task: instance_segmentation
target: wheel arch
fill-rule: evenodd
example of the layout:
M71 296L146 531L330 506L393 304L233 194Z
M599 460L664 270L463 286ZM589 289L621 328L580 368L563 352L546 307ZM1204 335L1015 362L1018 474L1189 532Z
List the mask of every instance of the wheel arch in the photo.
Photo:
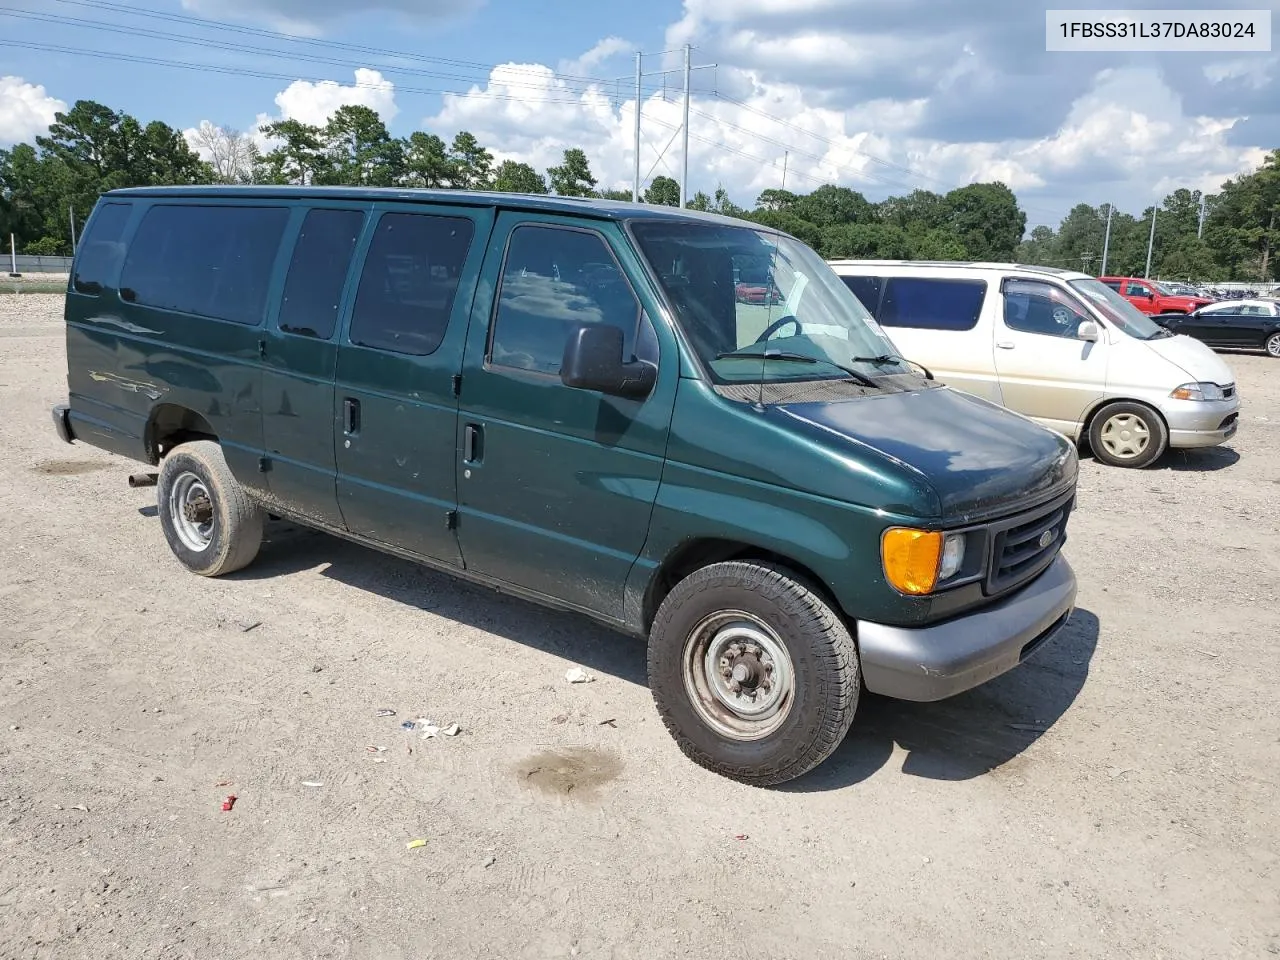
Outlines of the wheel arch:
M1129 397L1109 397L1098 401L1088 410L1082 422L1080 437L1080 441L1092 451L1091 429L1094 422L1101 411L1112 404L1123 403L1129 403L1144 407L1149 410L1159 419L1168 435L1170 428L1166 417L1157 407L1147 401Z
M181 443L196 439L218 440L217 433L204 416L180 404L162 403L153 407L148 419L144 435L145 454L149 463L156 464L174 447Z

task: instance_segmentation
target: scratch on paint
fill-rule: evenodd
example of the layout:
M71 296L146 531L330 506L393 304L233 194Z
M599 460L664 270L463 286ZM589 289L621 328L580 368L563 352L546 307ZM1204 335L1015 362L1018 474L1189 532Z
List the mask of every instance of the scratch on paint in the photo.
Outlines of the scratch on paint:
M112 383L127 391L144 394L152 400L158 399L164 392L163 388L151 383L128 380L113 374L90 371L89 376L96 381Z
M91 322L106 325L114 326L129 332L143 334L151 334L158 335L162 332L141 326L119 318L110 316L99 316L92 318Z

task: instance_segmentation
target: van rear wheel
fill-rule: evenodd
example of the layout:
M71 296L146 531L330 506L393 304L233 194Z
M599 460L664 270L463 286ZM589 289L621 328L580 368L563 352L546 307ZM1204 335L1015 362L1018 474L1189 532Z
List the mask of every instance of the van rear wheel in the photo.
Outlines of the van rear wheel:
M799 777L826 760L843 740L854 718L860 690L859 667L854 641L840 617L818 593L792 573L773 564L737 561L714 564L699 570L677 584L659 608L650 635L648 658L649 684L663 722L684 754L700 765L726 777L757 786L771 786Z
M181 444L168 453L161 466L157 483L158 512L166 539L175 556L191 571L203 576L216 577L243 568L255 559L263 538L263 514L260 508L247 496L227 465L220 446L214 441L200 440Z
M1168 448L1168 431L1162 419L1154 410L1141 404L1126 401L1108 404L1099 411L1091 422L1089 433L1090 446L1096 458L1106 464L1119 467L1142 468L1154 463Z

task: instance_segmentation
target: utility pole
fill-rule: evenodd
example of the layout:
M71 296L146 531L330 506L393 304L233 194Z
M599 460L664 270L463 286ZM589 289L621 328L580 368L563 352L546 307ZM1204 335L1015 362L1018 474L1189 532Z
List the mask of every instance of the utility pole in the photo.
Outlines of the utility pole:
M15 234L11 233L11 271L9 277L16 278L22 276L17 272L16 257L16 238Z
M789 150L784 153L784 162L782 172L781 190L785 191L786 178L789 155Z
M1089 273L1089 265L1094 258L1094 254L1090 251L1083 252L1080 257L1082 265L1082 272Z
M640 197L641 141L642 72L642 53L637 52L635 77L636 89L634 143L635 147L634 160L633 202L639 202Z
M684 46L684 96L683 100L682 159L683 172L680 185L680 208L685 208L687 204L689 155L689 125L690 103L691 63L691 46L687 42Z
M1144 279L1149 279L1150 275L1157 211L1157 208L1153 203L1151 226Z
M1102 255L1102 262L1100 270L1100 276L1106 276L1109 248L1109 240L1111 229L1111 224L1114 207L1113 204L1108 203L1106 228L1104 238L1104 247Z
M1206 212L1206 195L1202 194L1200 202L1200 208L1197 235L1197 240L1202 239L1203 230Z
M74 206L69 206L70 226L71 240L72 256L74 257L76 253L77 241L75 221L74 210Z

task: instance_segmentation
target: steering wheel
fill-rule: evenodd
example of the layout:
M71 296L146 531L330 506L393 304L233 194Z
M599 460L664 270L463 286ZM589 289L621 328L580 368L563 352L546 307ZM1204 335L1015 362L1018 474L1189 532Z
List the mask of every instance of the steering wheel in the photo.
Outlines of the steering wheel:
M802 328L800 323L794 315L789 315L780 318L769 325L754 342L758 344L766 342L776 332L789 323L795 325L796 330L794 336L800 336L802 332Z

